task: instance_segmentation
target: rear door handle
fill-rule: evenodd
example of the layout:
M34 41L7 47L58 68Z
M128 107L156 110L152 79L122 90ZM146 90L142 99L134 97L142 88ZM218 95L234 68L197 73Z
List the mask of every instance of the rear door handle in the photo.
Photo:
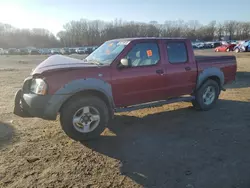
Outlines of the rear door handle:
M157 72L155 73L159 74L163 74L165 72L161 69L155 71Z
M191 69L191 67L185 67L186 72L187 71L190 71Z

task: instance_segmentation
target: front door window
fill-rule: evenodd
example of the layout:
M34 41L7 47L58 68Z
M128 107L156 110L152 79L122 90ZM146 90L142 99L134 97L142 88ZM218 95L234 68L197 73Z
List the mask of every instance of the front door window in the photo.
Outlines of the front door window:
M125 58L127 58L129 61L130 66L132 67L149 66L154 65L158 63L160 59L158 45L155 43L151 42L149 43L139 43L134 46L129 52Z

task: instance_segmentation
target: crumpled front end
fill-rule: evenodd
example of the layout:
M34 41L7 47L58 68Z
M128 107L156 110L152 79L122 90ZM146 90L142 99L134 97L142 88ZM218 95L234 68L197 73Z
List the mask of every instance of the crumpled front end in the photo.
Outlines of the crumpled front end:
M14 106L13 113L18 116L23 117L36 117L49 120L55 120L57 115L57 112L49 112L48 114L48 105L51 98L51 95L40 95L30 92L31 83L32 81L32 77L27 77L29 78L26 78L23 84L23 87L16 92L14 102Z
M24 80L23 87L16 92L15 94L14 105L14 109L13 113L18 116L23 117L32 117L31 114L29 114L27 110L24 109L25 100L24 102L23 98L23 94L24 92L28 92L30 84L32 78L30 77L29 77Z

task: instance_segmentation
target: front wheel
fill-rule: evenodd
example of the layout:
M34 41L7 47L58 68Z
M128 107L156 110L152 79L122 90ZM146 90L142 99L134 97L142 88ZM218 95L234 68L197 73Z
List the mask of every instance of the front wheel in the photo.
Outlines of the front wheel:
M195 100L192 101L193 106L196 108L196 109L205 111L211 109L215 104L218 98L220 93L220 89L219 85L216 81L212 80L208 80L196 91L195 96Z
M77 96L69 100L63 107L61 111L60 120L62 128L67 135L74 140L79 141L89 140L95 138L99 137L104 130L107 126L109 119L108 108L105 102L99 98L94 96Z

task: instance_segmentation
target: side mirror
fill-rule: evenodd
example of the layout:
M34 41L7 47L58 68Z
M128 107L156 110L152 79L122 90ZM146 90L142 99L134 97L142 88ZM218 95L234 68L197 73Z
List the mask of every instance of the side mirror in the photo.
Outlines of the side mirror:
M129 63L128 59L124 58L120 60L120 66L118 67L122 68L125 67L123 68L128 67L129 67Z

